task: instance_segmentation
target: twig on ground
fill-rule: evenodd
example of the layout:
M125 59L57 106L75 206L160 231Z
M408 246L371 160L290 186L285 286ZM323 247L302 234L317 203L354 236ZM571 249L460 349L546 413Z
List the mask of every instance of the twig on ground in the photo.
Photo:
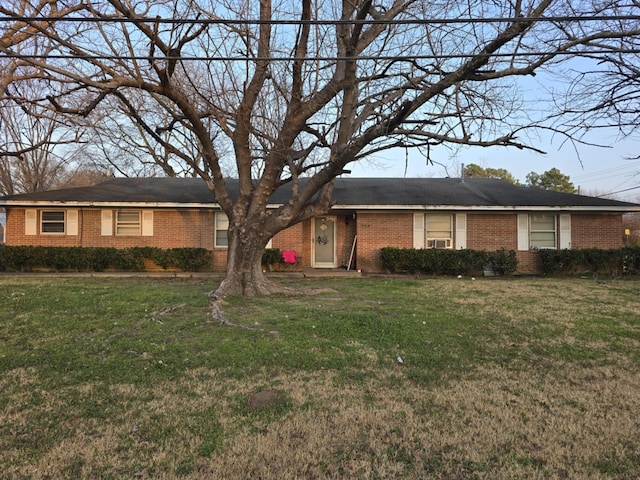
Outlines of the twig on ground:
M187 305L186 303L181 303L183 304L177 304L163 309L153 313L152 318L152 320L158 323L163 324L161 317L169 313L174 311Z

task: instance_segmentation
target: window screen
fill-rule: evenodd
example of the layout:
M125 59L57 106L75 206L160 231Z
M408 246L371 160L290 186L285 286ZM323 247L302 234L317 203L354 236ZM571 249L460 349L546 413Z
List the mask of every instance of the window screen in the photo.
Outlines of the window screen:
M530 244L531 248L556 248L556 217L553 215L530 215Z
M141 218L140 211L118 211L116 214L116 235L129 235L136 236L141 234Z
M65 213L62 209L61 211L41 211L41 229L42 233L65 233Z

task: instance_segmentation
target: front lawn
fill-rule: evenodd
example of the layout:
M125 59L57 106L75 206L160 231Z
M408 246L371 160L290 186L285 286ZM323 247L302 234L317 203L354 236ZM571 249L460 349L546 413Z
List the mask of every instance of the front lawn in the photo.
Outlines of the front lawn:
M226 299L225 314L236 326L220 325L209 316L206 293L216 285L206 279L84 278L50 278L1 276L0 289L0 471L6 479L129 479L498 478L640 478L640 281L530 278L364 278L278 279L306 291L306 295Z

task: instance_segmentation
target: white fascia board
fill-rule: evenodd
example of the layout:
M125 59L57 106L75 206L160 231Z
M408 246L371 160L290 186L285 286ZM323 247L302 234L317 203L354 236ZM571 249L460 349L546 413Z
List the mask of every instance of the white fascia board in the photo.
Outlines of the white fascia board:
M8 200L0 204L9 207L13 206L20 207L67 207L90 208L160 208L164 209L168 208L181 209L220 209L220 205L216 203L180 203L158 202L80 202L72 201L68 202L64 201L14 201Z
M390 211L460 211L467 212L472 211L483 212L534 212L539 211L550 212L640 212L640 206L564 206L480 206L458 205L337 205L332 205L331 210L369 211L386 212ZM34 207L61 208L65 207L88 208L139 208L176 209L222 209L218 203L183 203L161 202L103 202L51 201L29 201L7 200L0 203L0 207ZM279 208L281 204L270 204L267 208Z
M89 202L67 201L24 201L8 200L0 203L0 208L7 207L47 208L111 208L116 209L135 208L144 209L142 208L165 209L205 209L222 210L220 204L214 203L182 203L160 202ZM273 209L281 207L281 204L269 204L266 208Z
M462 211L466 212L470 211L511 212L552 211L563 212L640 212L640 205L634 206L480 206L458 205L334 205L331 210L384 211L397 211L401 210L406 211Z

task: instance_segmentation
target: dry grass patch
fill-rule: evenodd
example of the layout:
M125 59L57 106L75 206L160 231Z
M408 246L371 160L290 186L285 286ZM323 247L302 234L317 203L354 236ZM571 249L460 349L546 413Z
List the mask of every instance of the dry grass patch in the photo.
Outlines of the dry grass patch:
M112 387L124 401L134 406L112 421L108 417L102 421L72 420L67 436L32 464L5 470L7 478L102 478L132 478L136 472L151 478L180 479L236 478L240 479L333 478L635 478L640 471L638 462L640 375L637 370L602 367L587 368L557 364L553 371L518 373L499 367L481 368L472 375L438 388L425 389L408 382L401 367L381 372L369 371L367 377L355 382L346 381L338 371L272 375L268 372L235 382L216 372L203 369L191 372L181 381L141 390L125 385ZM286 396L263 411L255 411L248 405L247 396L269 384ZM3 462L10 462L11 452L3 452Z
M608 478L617 473L629 478L636 475L640 425L637 417L640 376L637 372L620 373L607 368L573 370L558 365L561 375L514 375L500 368L484 370L479 375L430 391L403 382L401 372L392 372L394 388L389 386L389 379L372 379L357 385L342 384L331 374L298 380L287 378L285 388L302 408L296 409L258 433L249 427L234 436L221 454L198 462L197 471L190 478L538 478Z

